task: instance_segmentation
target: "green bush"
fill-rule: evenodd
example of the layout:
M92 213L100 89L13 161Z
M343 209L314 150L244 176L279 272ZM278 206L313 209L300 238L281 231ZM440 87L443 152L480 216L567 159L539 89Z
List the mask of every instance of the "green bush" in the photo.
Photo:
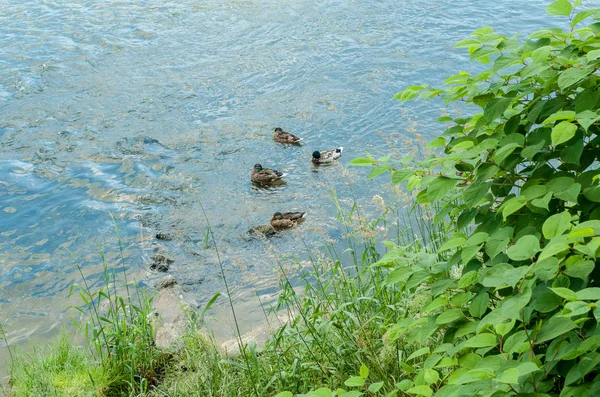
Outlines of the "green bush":
M422 358L402 361L406 381L399 387L409 395L438 396L600 396L600 327L600 268L598 264L600 241L600 83L600 9L574 12L580 1L557 0L547 7L548 14L568 18L568 29L542 29L523 39L498 35L489 27L480 28L456 47L468 49L471 59L489 66L477 76L462 72L447 79L443 90L413 85L397 95L400 100L441 97L446 103L464 103L465 112L477 106L482 110L469 117L444 116L439 119L449 127L428 145L432 148L443 148L443 156L432 156L412 166L387 159L362 158L351 161L356 165L374 165L371 177L390 172L393 183L406 183L409 190L416 189L418 203L440 205L434 222L445 224L451 232L434 261L406 257L402 248L388 252L377 264L394 267L387 282L409 291L424 290L431 296L417 318L405 317L390 329L390 340L431 341L431 346L422 348Z

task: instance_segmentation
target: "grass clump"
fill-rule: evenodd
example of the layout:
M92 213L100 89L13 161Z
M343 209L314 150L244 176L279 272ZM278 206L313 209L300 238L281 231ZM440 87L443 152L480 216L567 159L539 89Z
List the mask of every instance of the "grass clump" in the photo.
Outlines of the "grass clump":
M21 351L13 361L9 395L20 396L91 396L106 395L111 388L111 376L103 367L98 365L86 351L73 345L68 336L63 333L58 342L43 349L35 349L27 355Z

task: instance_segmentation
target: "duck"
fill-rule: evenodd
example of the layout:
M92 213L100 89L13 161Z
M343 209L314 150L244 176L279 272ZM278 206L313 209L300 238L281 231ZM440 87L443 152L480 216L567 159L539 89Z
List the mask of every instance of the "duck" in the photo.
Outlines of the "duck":
M272 227L277 230L284 229L288 229L293 227L304 220L305 215L306 217L306 212L285 212L283 213L279 212L275 212L271 218L270 221Z
M251 173L251 181L255 183L266 184L274 182L279 180L287 175L287 174L278 171L270 168L263 168L261 164L255 164Z
M337 160L341 155L344 147L337 147L339 148L322 151L314 151L312 154L312 162L317 165L324 164L331 164L335 160Z
M290 144L299 144L302 139L302 138L299 137L289 132L283 131L281 127L277 127L272 131L276 134L274 134L274 139L276 142Z

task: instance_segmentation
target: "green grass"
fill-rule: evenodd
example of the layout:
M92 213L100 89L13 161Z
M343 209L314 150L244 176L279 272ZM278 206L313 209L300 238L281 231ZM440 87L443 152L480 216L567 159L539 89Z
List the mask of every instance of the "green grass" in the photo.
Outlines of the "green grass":
M16 396L87 396L108 395L113 377L86 352L82 348L74 347L66 334L62 334L58 342L42 349L35 349L30 353L19 352L14 358L8 394Z
M380 242L382 234L394 230L393 242L384 243L389 247L407 243L407 252L424 250L426 245L435 243L442 231L429 229L423 225L419 228L395 227L400 223L399 212L386 208L377 219L367 219L354 204L347 211L336 201L347 247L340 253L332 243L325 246L323 258L311 258L309 268L303 276L304 286L301 292L289 281L285 266L279 264L281 292L275 307L264 310L267 323L268 309L280 314L286 311L289 320L274 332L263 347L239 342L241 349L237 356L226 356L209 336L199 333L194 325L184 339L182 348L175 352L161 351L154 346L152 339L154 332L150 319L152 298L128 283L125 272L120 278L106 263L104 270L104 286L97 291L90 291L82 274L83 284L73 288L84 304L74 307L86 317L75 324L87 336L90 349L84 350L72 346L64 336L57 345L25 355L20 354L13 361L9 395L106 396L115 395L148 396L273 396L285 390L298 395L323 386L332 389L353 387L370 395L399 394L397 386L410 369L401 364L402 360L423 345L417 343L389 342L388 329L402 318L415 314L422 303L420 295L410 296L387 284L388 269L372 265L379 260L384 247ZM348 379L359 379L363 379L361 386L348 386ZM118 285L127 286L122 294L118 294ZM416 224L424 222L422 213Z

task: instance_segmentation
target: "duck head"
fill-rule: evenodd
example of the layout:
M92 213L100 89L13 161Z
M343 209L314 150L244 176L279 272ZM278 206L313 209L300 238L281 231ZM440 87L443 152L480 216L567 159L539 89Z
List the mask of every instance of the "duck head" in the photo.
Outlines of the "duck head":
M315 159L320 159L321 157L321 155L319 151L315 151L312 153L312 157Z
M283 217L281 213L279 212L275 212L271 218L271 220L276 220L283 219Z
M273 131L278 134L283 134L283 132L282 128L278 127L276 127Z
M253 168L255 171L260 172L261 172L263 168L261 164L255 164Z

